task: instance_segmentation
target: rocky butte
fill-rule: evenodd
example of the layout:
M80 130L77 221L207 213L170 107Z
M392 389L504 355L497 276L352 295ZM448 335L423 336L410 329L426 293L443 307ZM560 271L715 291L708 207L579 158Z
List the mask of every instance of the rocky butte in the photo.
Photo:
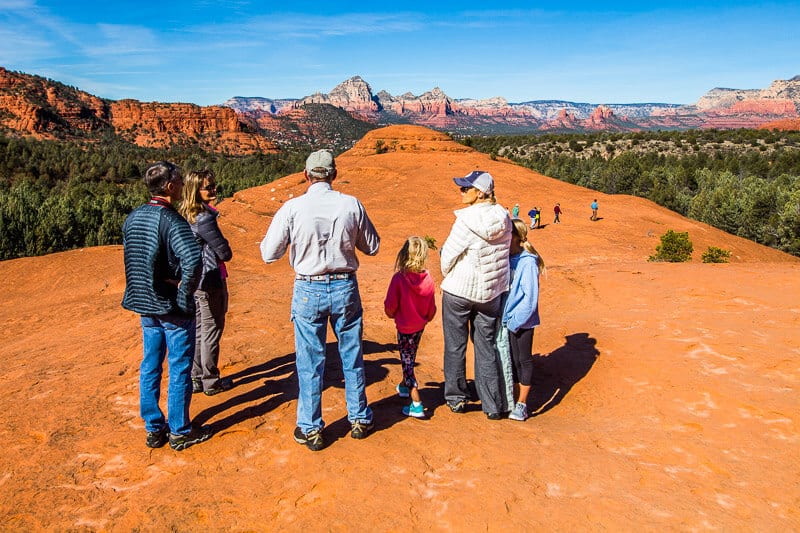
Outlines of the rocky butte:
M301 173L241 192L219 204L219 222L235 253L229 265L230 308L221 347L222 372L236 382L232 391L214 396L194 395L190 415L216 432L209 441L182 452L146 449L138 405L138 372L142 347L137 317L119 307L125 282L121 246L107 246L0 262L0 319L7 333L0 348L4 368L0 378L0 435L4 443L0 496L0 518L5 529L17 531L228 531L362 530L367 531L671 531L675 530L800 531L799 447L800 443L800 260L685 218L639 197L602 194L553 179L469 149L442 133L415 126L394 126L370 131L353 149L337 157L337 189L360 197L381 236L381 252L375 257L361 257L358 279L364 307L364 340L367 394L375 413L376 431L363 441L351 439L345 413L343 377L334 355L326 366L323 401L328 447L316 454L293 442L297 394L290 304L293 274L287 260L264 266L257 247L279 206L307 189ZM442 330L439 316L425 329L416 370L428 420L403 417L395 386L401 378L394 323L383 314L383 302L397 252L408 235L430 236L440 246L448 234L461 198L451 178L482 168L495 176L500 205L543 206L545 227L528 235L548 265L541 279L540 312L542 321L535 334L536 366L529 404L536 414L526 422L488 421L474 403L466 414L452 414L442 402ZM687 231L696 249L690 263L672 264L647 262L666 230ZM699 256L711 245L732 251L730 264L702 264ZM441 278L438 252L430 251L428 267L439 285ZM556 201L564 208L561 225L547 217ZM590 203L597 197L601 221L589 221ZM375 154L378 140L388 152Z

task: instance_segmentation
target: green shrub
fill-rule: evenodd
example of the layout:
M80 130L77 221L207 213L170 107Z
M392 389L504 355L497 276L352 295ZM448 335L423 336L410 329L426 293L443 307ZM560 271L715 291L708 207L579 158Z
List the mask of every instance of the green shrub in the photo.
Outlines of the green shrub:
M731 252L714 246L709 246L707 250L702 254L702 263L728 263L728 259L731 257Z
M693 245L689 239L688 232L675 232L669 229L665 234L661 236L661 244L656 247L656 254L649 257L647 260L657 262L685 262L690 260L693 249Z
M386 145L384 140L380 139L378 139L375 144L375 153L378 154L382 154L388 152L388 146Z

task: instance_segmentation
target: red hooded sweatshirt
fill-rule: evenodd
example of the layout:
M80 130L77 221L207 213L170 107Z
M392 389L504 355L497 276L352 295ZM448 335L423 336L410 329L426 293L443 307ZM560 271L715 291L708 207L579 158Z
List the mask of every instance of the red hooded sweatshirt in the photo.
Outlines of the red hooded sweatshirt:
M400 333L410 334L423 330L426 324L432 320L436 313L436 309L434 293L435 289L434 282L427 270L420 272L396 272L391 280L384 303L386 316L395 319L396 327Z

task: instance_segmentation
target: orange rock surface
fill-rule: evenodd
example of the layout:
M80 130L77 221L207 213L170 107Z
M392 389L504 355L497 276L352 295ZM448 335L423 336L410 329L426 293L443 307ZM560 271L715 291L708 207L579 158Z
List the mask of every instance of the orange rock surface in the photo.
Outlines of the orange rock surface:
M369 399L376 415L376 431L362 442L349 438L341 370L333 357L328 365L323 402L328 447L316 454L292 441L296 403L293 332L289 316L292 274L286 258L273 265L262 264L257 246L279 205L306 190L299 173L241 193L220 203L220 223L235 252L229 265L231 302L221 353L222 372L235 380L235 389L213 397L194 395L191 415L217 432L211 440L182 452L146 449L138 405L138 367L142 351L138 317L120 308L124 279L121 246L100 247L0 263L0 319L5 326L0 421L4 458L0 484L0 519L7 530L181 531L348 530L382 531L571 530L725 530L790 531L800 529L800 304L800 260L713 229L638 198L606 195L570 185L481 154L421 127L392 127L374 131L338 160L337 189L359 196L382 236L382 251L374 258L363 257L358 276L365 309L364 341ZM446 238L461 197L450 179L478 168L493 173L502 205L542 206L544 227L529 235L549 266L541 281L541 325L535 333L536 371L530 405L538 414L526 422L488 421L477 409L458 416L442 405L442 334L439 316L426 329L419 354L417 374L430 419L405 419L394 390L401 377L393 323L383 315L382 304L397 249L410 234L434 237L440 246ZM666 230L688 231L696 251L690 264L662 264L646 262ZM701 264L700 254L710 245L732 250L731 264ZM553 225L550 210L557 201L563 206L562 224ZM441 282L437 252L430 253L429 268ZM589 221L593 199L598 198L600 221ZM374 154L379 138L389 147L388 153Z

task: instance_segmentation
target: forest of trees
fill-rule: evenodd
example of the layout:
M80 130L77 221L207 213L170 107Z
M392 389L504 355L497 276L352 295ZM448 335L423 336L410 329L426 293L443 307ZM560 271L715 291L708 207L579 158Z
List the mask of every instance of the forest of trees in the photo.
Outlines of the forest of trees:
M686 216L702 221L728 232L800 256L800 132L777 132L753 130L695 130L682 132L559 134L465 138L462 142L497 157L504 157L549 176L610 194L630 194L644 197ZM260 185L301 170L310 147L294 146L276 154L233 156L206 153L195 147L176 147L162 150L137 147L110 135L102 142L46 141L0 135L0 260L44 254L79 247L121 243L121 226L128 212L148 199L140 176L149 163L164 158L175 162L184 170L210 168L216 172L223 199L242 189Z
M545 175L610 194L628 194L643 197L688 217L701 221L728 232L800 256L800 132L779 132L760 130L691 130L693 131L646 132L615 134L605 133L526 136L470 137L461 141L495 157L505 157Z
M121 243L121 227L125 218L132 209L146 201L148 196L141 179L142 173L149 163L163 159L174 161L185 171L210 167L216 174L223 198L239 190L267 183L275 179L301 170L308 150L298 149L280 153L236 157L202 152L198 148L182 147L162 150L141 148L121 141L111 136L102 143L86 143L24 139L0 135L0 260L38 255L80 247Z

